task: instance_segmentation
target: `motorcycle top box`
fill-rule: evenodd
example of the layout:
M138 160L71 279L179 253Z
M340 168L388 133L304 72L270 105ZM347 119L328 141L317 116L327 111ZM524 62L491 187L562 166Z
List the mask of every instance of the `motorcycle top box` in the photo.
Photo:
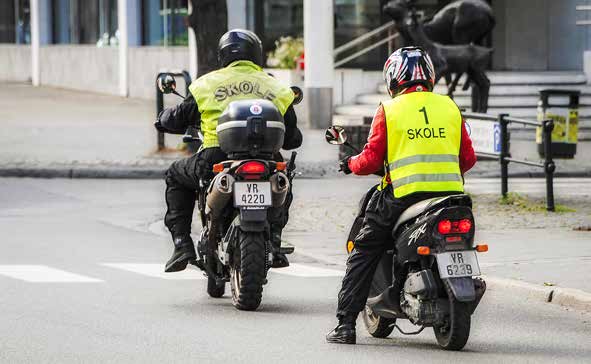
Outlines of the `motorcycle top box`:
M220 148L227 153L230 159L244 157L259 157L270 156L279 151L283 144L285 131L285 127L282 115L272 102L262 99L260 100L243 100L231 102L218 120L217 132Z

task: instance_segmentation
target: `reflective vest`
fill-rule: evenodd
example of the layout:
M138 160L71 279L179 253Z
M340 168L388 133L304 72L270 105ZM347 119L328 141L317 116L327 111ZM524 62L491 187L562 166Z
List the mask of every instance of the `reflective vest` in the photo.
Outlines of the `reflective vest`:
M189 89L196 101L201 117L201 131L204 137L203 148L219 147L216 129L219 117L231 101L247 99L266 99L272 101L283 116L294 99L294 95L291 89L263 71L261 67L249 61L236 61L221 69L209 73L192 82Z
M383 103L385 113L387 134L387 149L386 170L389 175L395 197L400 198L416 192L463 192L463 181L459 165L459 154L461 139L462 117L458 107L449 97L428 92L415 92L407 94L403 94ZM385 176L380 187L383 188L388 184Z

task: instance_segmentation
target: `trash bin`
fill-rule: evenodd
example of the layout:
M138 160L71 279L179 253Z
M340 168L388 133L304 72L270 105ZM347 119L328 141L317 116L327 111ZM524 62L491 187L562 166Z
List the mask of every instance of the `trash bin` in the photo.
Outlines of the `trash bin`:
M552 134L552 143L551 147L553 158L573 159L576 153L578 134L578 112L580 91L572 90L545 89L540 91L540 99L538 103L538 122L551 118L554 122L554 128ZM542 133L542 128L538 127L536 131L536 141L539 155L544 158L544 149Z

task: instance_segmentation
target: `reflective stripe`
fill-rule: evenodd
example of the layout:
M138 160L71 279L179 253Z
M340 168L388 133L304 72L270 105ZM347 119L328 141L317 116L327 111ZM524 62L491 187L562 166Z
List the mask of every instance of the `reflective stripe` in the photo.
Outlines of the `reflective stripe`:
M395 189L402 186L413 183L418 182L461 182L463 177L459 174L453 173L449 173L447 174L416 174L394 180L392 184Z
M427 163L448 162L452 162L459 163L459 159L457 155L447 154L423 154L419 155L415 155L400 159L395 161L389 165L390 170L413 164L423 162Z
M233 120L235 121L230 121L220 124L216 127L216 132L218 132L231 128L235 128L246 127L247 125L247 120ZM281 129L285 131L285 126L283 122L277 121L267 121L266 126L270 128L277 128Z

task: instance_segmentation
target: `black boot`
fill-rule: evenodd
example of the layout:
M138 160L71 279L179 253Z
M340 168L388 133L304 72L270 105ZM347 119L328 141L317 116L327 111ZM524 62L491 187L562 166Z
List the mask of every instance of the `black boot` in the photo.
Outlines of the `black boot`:
M347 344L356 344L356 319L357 315L348 315L343 317L339 317L339 323L336 328L326 335L326 340L328 343Z
M185 235L185 236L173 238L174 244L174 250L172 256L166 264L165 268L165 272L176 272L181 271L185 269L189 261L196 259L196 255L194 245L192 240L189 235Z
M281 237L282 229L272 228L271 229L271 243L273 246L274 251L273 254L273 260L271 266L273 268L279 268L288 267L290 264L285 254L279 252L281 245Z

